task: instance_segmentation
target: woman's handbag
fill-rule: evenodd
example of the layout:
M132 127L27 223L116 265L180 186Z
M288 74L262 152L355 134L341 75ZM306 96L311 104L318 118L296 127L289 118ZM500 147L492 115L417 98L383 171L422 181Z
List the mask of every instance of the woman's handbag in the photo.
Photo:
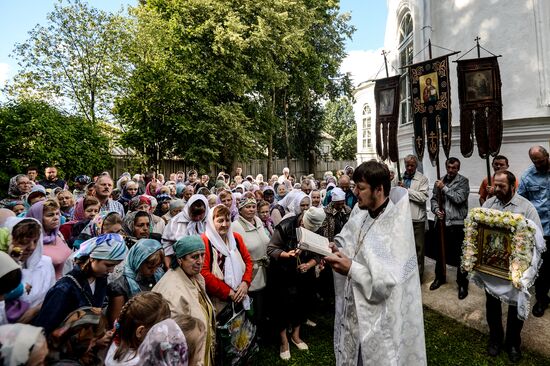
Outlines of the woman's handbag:
M252 312L253 306L251 306L251 310L247 311L242 307L242 304L236 304L231 302L216 317L218 323L216 333L216 365L226 366L227 365L248 365L252 357L258 351L258 347L256 337L256 326L252 321Z

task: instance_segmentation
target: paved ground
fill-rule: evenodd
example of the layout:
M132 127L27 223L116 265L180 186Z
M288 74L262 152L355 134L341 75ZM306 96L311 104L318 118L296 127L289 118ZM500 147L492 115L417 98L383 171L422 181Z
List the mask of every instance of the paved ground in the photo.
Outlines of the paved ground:
M451 267L447 267L447 283L443 285L438 289L430 292L429 287L434 278L435 261L426 257L424 281L422 288L423 304L432 309L455 319L471 327L479 330L485 333L489 332L485 314L485 294L480 288L473 284L469 285L469 296L463 300L458 300L458 290L456 282L456 268ZM545 355L550 356L550 308L543 317L537 318L530 314L524 325L522 332L522 346L536 352ZM503 324L505 328L507 310L507 306L503 304ZM531 309L534 304L534 296L531 297Z

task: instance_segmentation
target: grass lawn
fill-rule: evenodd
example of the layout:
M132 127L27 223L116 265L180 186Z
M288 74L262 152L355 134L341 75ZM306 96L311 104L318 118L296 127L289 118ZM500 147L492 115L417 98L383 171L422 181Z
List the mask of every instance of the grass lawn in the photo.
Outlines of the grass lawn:
M428 358L428 364L437 366L450 365L454 366L463 365L473 366L478 365L510 365L506 352L501 353L498 357L492 358L485 353L488 340L488 336L474 329L465 326L454 320L424 307L426 346ZM306 352L299 351L294 345L290 345L291 360L285 362L279 358L279 351L278 344L261 347L260 351L253 361L253 365L267 365L271 366L280 365L334 365L333 346L332 340L333 330L332 319L320 315L312 317L317 323L317 328L302 327L302 338L308 345L310 350ZM523 358L519 365L550 365L550 359L523 349Z

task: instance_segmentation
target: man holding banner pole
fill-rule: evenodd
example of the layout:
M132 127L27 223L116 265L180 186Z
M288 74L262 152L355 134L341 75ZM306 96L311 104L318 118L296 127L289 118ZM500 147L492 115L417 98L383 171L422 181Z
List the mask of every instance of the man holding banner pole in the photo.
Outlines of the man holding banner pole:
M430 290L437 290L442 284L446 283L445 263L457 267L458 298L461 300L467 297L468 293L468 284L467 273L460 270L461 252L462 245L464 238L464 220L468 213L468 198L470 191L469 180L458 173L460 169L460 161L454 157L450 157L445 164L447 173L442 179L435 182L431 202L431 209L436 217L436 226L439 232L443 226L437 221L442 221L445 223L444 230L444 244L440 251L443 249L445 253L445 258L438 252L435 271L436 277L430 286ZM441 193L441 205L438 198Z

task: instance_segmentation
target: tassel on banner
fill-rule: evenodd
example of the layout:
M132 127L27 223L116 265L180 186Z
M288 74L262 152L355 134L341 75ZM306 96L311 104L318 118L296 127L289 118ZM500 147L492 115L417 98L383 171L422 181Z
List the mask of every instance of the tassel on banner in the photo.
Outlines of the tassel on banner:
M477 109L473 111L474 116L475 120L474 124L475 130L475 135L478 148L479 156L484 159L486 158L489 151L487 129L488 122L486 113L485 108L481 109Z
M457 65L458 82L461 123L461 153L468 158L472 153L473 148L472 129L474 130L480 158L485 158L489 155L496 156L500 150L503 130L502 115L501 82L497 56L456 61Z
M473 140L474 140L473 123L473 112L471 111L461 110L460 115L460 137L461 135L460 142L461 152L463 156L467 158L471 156L473 152L474 145Z
M377 153L382 160L386 160L388 157L395 163L398 159L397 131L399 116L399 83L400 75L376 80L374 91L376 108L376 137L377 135L376 147Z
M413 103L413 117L415 140L415 145L416 153L420 158L423 154L423 139L427 145L430 160L434 163L439 155L439 146L441 142L445 155L449 156L451 145L451 124L450 101L450 82L448 70L448 55L444 56L409 66L409 71L411 83L411 96Z

